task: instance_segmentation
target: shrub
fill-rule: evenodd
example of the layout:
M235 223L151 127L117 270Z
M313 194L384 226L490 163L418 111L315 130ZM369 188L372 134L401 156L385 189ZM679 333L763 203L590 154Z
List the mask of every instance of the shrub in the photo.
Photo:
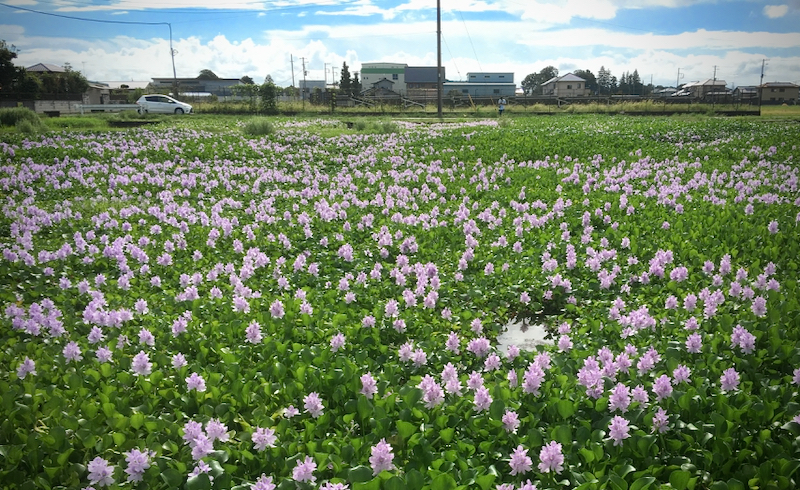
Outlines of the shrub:
M244 125L243 130L244 134L251 136L263 136L271 134L274 132L274 126L271 121L265 118L257 118L249 121Z
M398 131L398 127L397 124L391 121L383 121L378 124L378 131L384 134L388 134L393 133Z
M367 128L367 124L366 121L362 120L357 120L354 124L354 128L358 131L363 131Z
M21 121L29 121L33 126L40 127L42 123L38 115L34 112L27 108L21 107L14 108L8 108L0 109L0 125L7 126L16 126Z
M41 122L37 125L29 120L25 119L21 119L15 124L17 131L23 134L36 134L41 128Z

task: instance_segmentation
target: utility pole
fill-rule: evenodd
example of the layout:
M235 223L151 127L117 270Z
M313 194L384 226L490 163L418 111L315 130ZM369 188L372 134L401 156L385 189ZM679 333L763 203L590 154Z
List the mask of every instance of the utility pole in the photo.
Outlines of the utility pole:
M441 35L441 0L437 0L437 112L439 119L442 119L442 94L443 90L442 69Z
M178 96L178 85L175 64L175 55L177 52L173 47L173 43L172 28L170 23L168 23L170 39L170 48L172 61L173 75L173 96L177 98Z
M763 81L766 63L769 59L762 59L762 66L761 71L760 82L757 93L759 101L759 116L761 113L761 108L763 97Z
M678 73L676 83L676 92L679 88L679 81L682 77L681 72L680 74L681 68L678 68Z
M715 107L716 85L716 77L717 65L714 65L713 77L712 88L711 86L712 94L711 96L712 100L712 111L713 111Z
M303 74L303 86L301 90L302 102L302 106L304 112L305 109L305 91L307 87L306 86L306 77L307 73L305 67L305 58L301 57L302 62Z
M290 62L292 74L292 87L296 86L295 85L295 80L293 64L293 57L290 53Z
M323 68L324 76L324 83L327 88L327 67L328 63L324 63L324 70Z

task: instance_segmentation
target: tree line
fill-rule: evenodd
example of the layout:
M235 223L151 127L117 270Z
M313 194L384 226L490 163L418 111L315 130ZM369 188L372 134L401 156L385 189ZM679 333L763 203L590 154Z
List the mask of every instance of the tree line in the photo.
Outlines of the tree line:
M16 66L12 61L18 57L18 52L14 44L10 45L4 40L0 40L0 94L14 94L18 97L34 99L38 98L45 94L52 95L85 93L89 86L88 82L81 72L73 70L68 63L64 65L65 71L51 73L29 72L23 67Z
M646 95L653 92L654 87L650 84L645 85L636 69L632 72L623 72L619 79L602 65L596 76L591 70L574 70L573 74L585 80L585 87L590 90L592 94L598 96L619 94L624 95ZM526 95L541 95L543 85L551 79L559 76L559 70L552 66L547 66L540 71L527 75L520 84Z

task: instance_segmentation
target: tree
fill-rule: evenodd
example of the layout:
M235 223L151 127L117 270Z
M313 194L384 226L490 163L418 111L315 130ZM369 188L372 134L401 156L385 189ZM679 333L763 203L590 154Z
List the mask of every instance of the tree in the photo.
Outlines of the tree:
M355 72L351 80L351 94L355 96L359 95L362 90L362 85L359 76L358 72Z
M593 93L597 91L598 87L598 83L596 78L594 74L589 70L577 70L573 72L573 74L585 80L585 87L593 92Z
M616 85L616 79L612 76L610 71L603 66L601 66L596 79L599 93L601 94L605 93L610 95L613 91Z
M532 94L535 92L541 93L541 87L544 83L553 78L558 76L558 69L552 66L547 66L539 72L530 74L525 77L521 83L521 85L526 94Z
M249 76L245 75L246 76L241 77L240 81L244 84L247 85L254 85L255 83L253 79Z
M20 77L21 73L24 69L18 67L13 64L13 60L17 57L17 51L14 45L8 45L4 39L0 43L0 90L5 92L13 90L14 82Z
M351 94L352 82L350 73L346 62L343 62L341 73L340 83L339 87L341 92L345 94Z
M268 74L265 76L265 80L264 83L274 84L274 81L272 76L270 75L272 74Z
M197 77L197 79L204 80L218 80L219 78L214 72L209 69L202 69Z
M278 114L277 102L278 88L271 80L271 76L267 75L267 79L260 87L259 93L261 100L261 111L266 114Z

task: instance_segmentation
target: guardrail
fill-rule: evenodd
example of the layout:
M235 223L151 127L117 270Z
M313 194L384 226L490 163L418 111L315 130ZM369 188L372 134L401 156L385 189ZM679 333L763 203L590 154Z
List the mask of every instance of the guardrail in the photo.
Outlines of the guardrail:
M90 112L109 112L129 110L137 110L138 112L139 106L136 104L80 104L78 106L82 115L87 111Z

